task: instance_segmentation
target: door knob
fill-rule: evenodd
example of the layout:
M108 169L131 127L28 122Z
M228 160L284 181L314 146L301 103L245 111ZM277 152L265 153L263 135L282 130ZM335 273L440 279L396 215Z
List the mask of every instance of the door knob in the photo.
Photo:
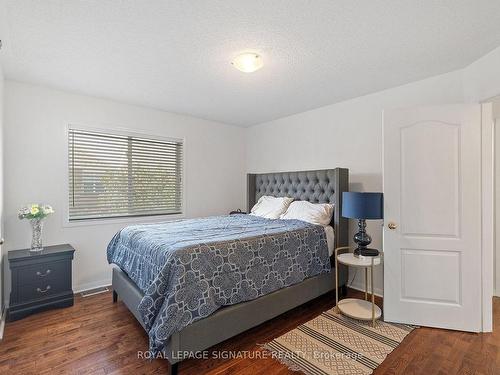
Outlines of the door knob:
M388 228L392 230L396 229L397 228L397 224L392 222L389 222L388 224Z
M4 238L0 238L0 245L3 245L4 243Z

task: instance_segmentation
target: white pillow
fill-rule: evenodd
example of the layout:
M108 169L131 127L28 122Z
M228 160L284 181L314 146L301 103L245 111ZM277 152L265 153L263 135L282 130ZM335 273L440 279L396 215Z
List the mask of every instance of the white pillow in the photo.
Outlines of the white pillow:
M293 198L283 197L262 196L255 205L251 208L251 215L259 216L264 218L273 219L278 219L287 209L291 202L293 202Z
M280 218L283 219L295 219L305 221L313 224L326 226L330 224L334 209L334 206L331 204L326 204L312 203L305 201L295 201L291 203L287 210Z

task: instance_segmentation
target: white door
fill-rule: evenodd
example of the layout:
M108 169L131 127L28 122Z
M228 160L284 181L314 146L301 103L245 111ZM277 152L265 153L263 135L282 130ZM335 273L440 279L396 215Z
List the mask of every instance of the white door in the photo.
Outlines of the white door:
M481 105L451 105L446 106L385 111L384 116L384 140L383 163L384 205L384 319L388 321L468 331L480 331L481 322Z

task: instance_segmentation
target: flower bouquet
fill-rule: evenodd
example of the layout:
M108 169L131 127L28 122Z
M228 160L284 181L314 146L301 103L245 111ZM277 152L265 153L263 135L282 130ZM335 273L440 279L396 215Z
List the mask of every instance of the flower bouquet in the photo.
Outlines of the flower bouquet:
M39 251L43 250L42 239L43 219L55 212L50 205L35 204L31 204L31 205L23 207L19 210L18 215L19 219L26 219L30 222L32 229L32 239L30 251Z

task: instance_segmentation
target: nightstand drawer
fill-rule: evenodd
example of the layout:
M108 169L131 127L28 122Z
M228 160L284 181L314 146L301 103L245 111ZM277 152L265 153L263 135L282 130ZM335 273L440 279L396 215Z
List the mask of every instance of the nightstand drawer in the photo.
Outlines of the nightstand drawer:
M61 283L56 281L57 282L40 282L35 284L25 285L20 288L19 293L21 302L26 302L32 300L43 299L69 290L67 287Z
M37 285L49 282L55 280L66 280L70 282L69 278L70 274L69 273L71 269L71 260L62 260L48 263L41 263L18 268L18 283L20 286L32 284L36 284Z

